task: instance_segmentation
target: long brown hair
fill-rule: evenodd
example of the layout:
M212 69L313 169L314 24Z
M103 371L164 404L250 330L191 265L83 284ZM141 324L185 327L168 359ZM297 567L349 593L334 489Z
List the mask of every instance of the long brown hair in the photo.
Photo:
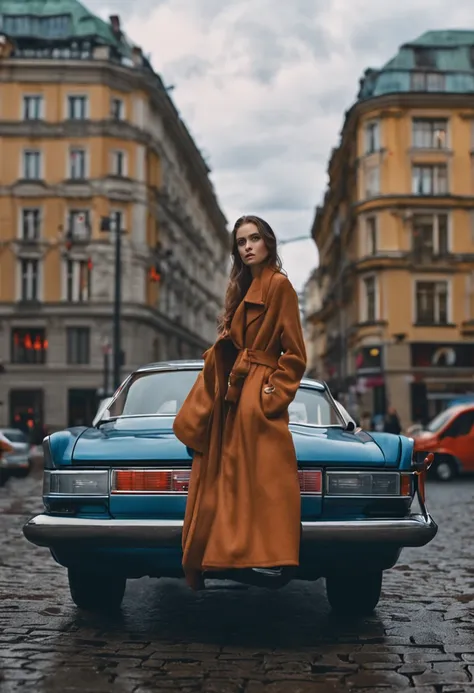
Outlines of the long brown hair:
M239 218L235 223L232 233L232 248L231 253L232 265L225 297L224 310L218 320L218 330L219 334L229 329L235 312L248 290L252 281L251 269L243 263L237 244L237 230L245 224L252 224L256 226L263 240L268 251L268 257L265 263L268 267L273 267L278 271L282 272L282 263L277 251L277 242L275 234L270 225L260 217L252 215L246 215Z

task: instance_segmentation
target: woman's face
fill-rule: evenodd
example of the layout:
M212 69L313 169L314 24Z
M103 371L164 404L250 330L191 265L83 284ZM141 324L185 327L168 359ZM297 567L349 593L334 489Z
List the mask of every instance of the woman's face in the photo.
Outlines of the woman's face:
M252 223L247 223L240 226L236 233L236 242L239 253L243 263L248 266L253 267L262 263L268 258L269 253L264 241L257 227Z

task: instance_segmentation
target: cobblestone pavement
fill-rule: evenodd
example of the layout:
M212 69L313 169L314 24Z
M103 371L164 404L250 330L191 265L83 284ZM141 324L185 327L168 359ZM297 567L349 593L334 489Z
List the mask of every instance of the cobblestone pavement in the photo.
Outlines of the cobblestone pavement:
M431 484L428 489L430 510L441 527L438 536L427 548L405 550L398 565L386 574L382 599L374 615L356 623L340 623L329 613L322 580L314 584L298 582L274 593L228 583L224 588L213 585L203 593L194 594L180 581L143 579L129 582L121 614L115 617L93 616L76 609L70 600L65 570L54 563L47 550L30 546L20 533L24 520L41 509L39 476L34 475L25 480L11 480L0 491L0 692L5 693L79 693L146 693L153 691L216 693L320 693L344 691L416 691L426 693L454 693L458 691L474 691L474 564L472 552L474 529L474 480L466 479L449 485Z

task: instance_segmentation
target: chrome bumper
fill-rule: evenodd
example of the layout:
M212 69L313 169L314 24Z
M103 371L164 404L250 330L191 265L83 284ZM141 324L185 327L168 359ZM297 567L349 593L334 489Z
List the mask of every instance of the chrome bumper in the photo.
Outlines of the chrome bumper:
M30 542L39 546L53 547L67 543L70 547L72 541L80 542L88 546L144 548L180 546L183 521L177 520L85 519L81 518L53 516L42 514L30 519L23 527L23 533ZM364 520L356 521L318 521L302 523L302 542L306 544L316 543L355 543L362 544L381 543L401 547L416 547L425 545L433 539L437 532L437 525L429 515L425 517L417 514L403 519Z

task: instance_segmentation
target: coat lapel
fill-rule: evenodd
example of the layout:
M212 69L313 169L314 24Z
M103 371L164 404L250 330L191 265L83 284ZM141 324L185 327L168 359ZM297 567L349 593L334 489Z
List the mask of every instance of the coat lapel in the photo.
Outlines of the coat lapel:
M271 280L276 270L271 268L265 267L260 276L254 279L245 296L239 305L232 320L231 337L234 343L239 349L243 348L245 341L245 333L250 324L251 324L266 312L267 308L266 300Z
M246 328L261 316L267 309L266 300L270 283L275 270L265 266L260 276L254 279L244 299L244 302L247 307L247 313Z

